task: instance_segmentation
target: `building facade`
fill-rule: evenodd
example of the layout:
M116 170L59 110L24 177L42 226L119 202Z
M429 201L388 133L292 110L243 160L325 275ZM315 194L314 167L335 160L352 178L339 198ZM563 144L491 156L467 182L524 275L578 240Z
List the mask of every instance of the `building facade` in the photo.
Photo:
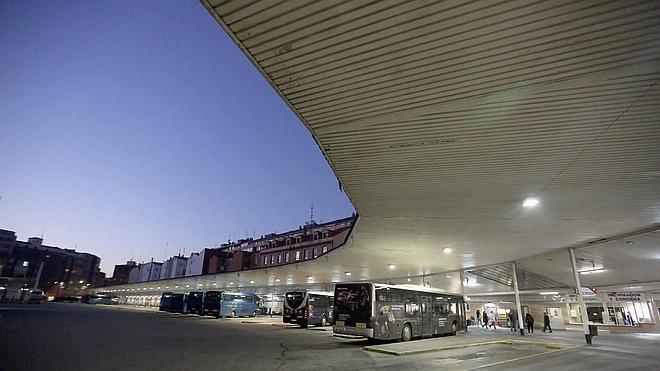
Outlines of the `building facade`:
M139 265L139 282L143 282L156 280L160 279L161 269L162 271L163 263L161 262L150 262L148 263L144 263Z
M115 265L115 266L111 280L111 283L114 285L124 284L130 282L129 279L131 271L134 267L137 267L137 263L131 260L126 263L127 264Z
M58 296L84 292L86 289L103 285L103 279L105 275L100 272L100 258L92 254L74 251L76 250L44 245L42 238L32 237L25 241L19 241L13 231L0 230L0 275L7 284L6 299L11 299L12 295L20 295L20 288L39 288L49 295Z
M185 276L188 258L180 256L174 256L164 262L161 271L160 275L160 279L167 279L180 277Z

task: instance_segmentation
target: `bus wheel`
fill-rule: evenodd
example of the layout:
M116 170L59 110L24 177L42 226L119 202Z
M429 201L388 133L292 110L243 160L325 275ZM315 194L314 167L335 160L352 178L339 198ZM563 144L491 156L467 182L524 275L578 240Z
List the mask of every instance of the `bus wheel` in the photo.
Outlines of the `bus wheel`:
M327 326L327 322L326 317L322 317L321 322L321 326L323 327Z
M410 325L409 324L405 324L403 329L402 332L402 341L407 341L405 342L412 340L412 330Z

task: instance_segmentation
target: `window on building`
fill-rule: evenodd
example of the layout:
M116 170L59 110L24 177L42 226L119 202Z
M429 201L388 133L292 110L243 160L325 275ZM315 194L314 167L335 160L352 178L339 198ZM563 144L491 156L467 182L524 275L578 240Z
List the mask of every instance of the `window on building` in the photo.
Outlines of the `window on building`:
M264 256L264 260L263 263L264 265L268 265L268 256Z
M313 253L312 251L313 258L317 258L318 256L318 248L313 248Z
M324 254L328 252L328 248L327 246L323 246L322 249L322 254Z
M310 250L306 249L304 251L304 260L310 259L309 258L309 251Z
M296 250L298 251L295 251L295 261L299 261L301 256L300 255L300 250Z
M318 240L319 238L319 233L315 232L313 235L313 240Z
M296 243L301 243L302 241L302 236L298 236L297 238L296 236Z
M287 252L285 254L285 262L288 263L290 259L290 254L291 253Z
M282 254L280 254L282 253L278 254L277 258L277 262L279 265L282 261Z
M325 231L322 233L322 237L323 239L328 238L328 233L329 232Z
M275 256L274 254L270 256L270 263L273 264L275 263Z
M291 244L291 239L289 238L286 239L286 244L287 246Z

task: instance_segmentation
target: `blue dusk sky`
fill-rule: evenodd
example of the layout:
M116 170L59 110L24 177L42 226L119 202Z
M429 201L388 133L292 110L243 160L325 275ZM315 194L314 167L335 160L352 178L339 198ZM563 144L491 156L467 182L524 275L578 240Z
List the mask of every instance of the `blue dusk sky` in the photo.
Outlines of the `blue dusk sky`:
M101 267L110 277L114 265L130 260L163 260L166 243L168 257L184 250L188 254L227 240L296 228L309 219L310 205L314 205L315 219L326 221L351 215L354 210L308 131L200 3L193 1L54 1L0 1L0 228L14 230L20 240L43 235L45 244L96 254L102 259Z

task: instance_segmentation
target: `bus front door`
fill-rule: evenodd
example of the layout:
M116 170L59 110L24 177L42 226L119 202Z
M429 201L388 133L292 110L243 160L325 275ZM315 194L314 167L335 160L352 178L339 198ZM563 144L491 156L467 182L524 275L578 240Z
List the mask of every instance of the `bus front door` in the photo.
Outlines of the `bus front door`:
M432 312L432 301L431 297L427 296L421 296L421 310L422 314L421 318L422 326L422 336L429 336L434 334L434 326Z

